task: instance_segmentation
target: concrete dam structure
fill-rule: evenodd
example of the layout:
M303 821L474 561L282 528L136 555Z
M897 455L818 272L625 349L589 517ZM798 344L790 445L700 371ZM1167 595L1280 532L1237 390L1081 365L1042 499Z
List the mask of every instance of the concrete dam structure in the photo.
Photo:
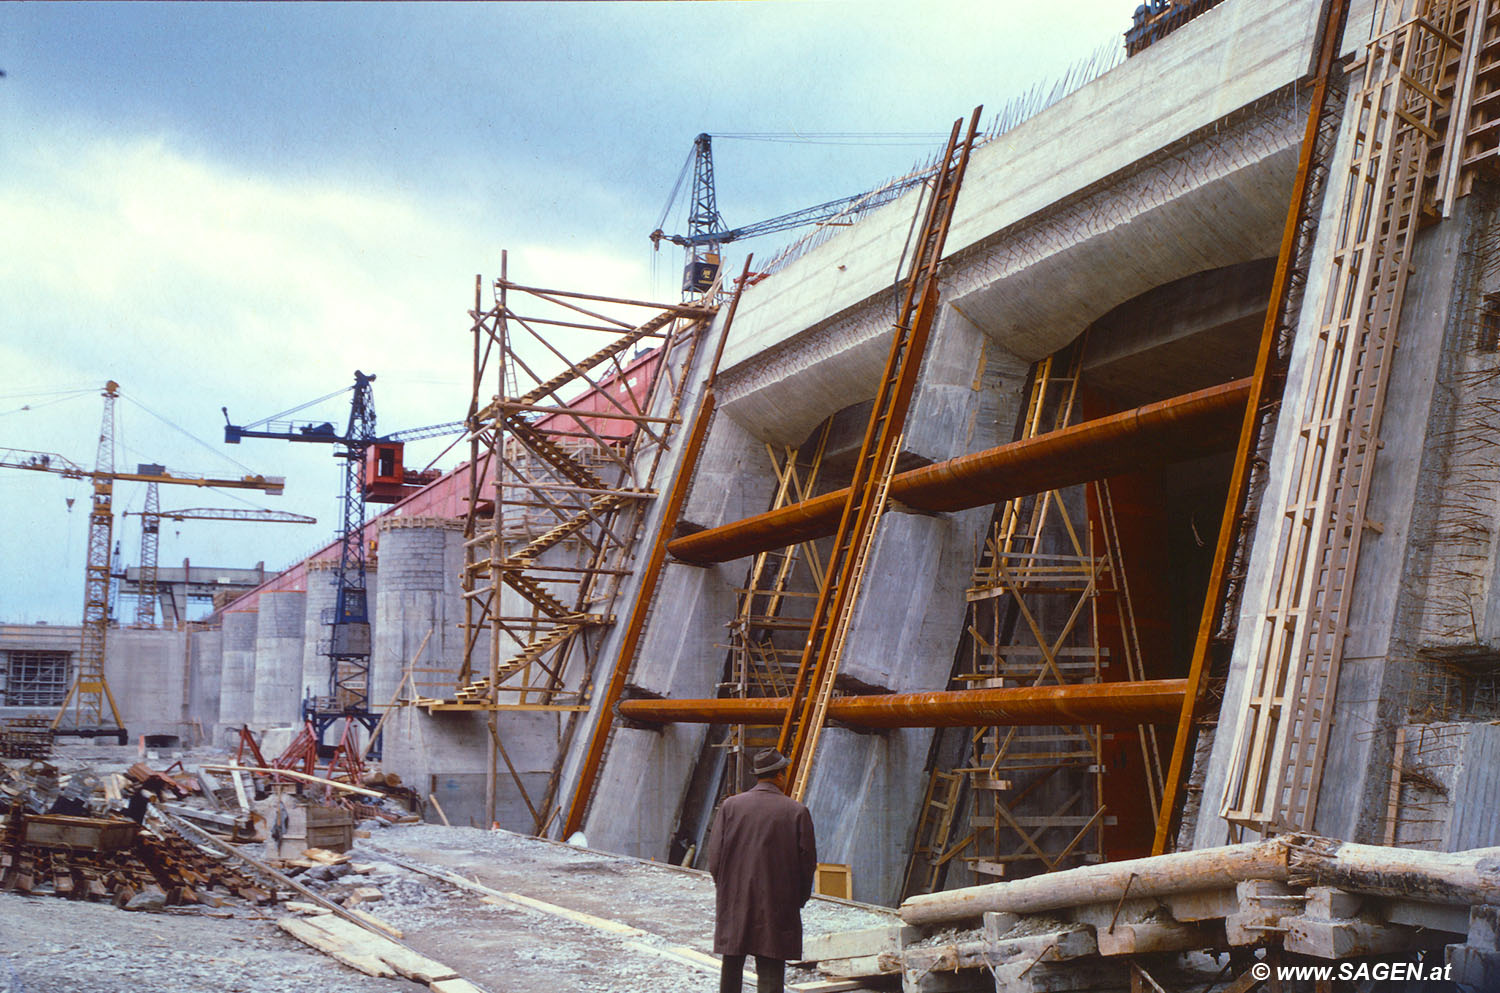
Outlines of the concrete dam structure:
M475 360L467 463L368 521L369 704L382 714L383 764L461 824L505 827L647 859L699 866L717 803L745 786L750 754L780 746L817 827L820 861L847 868L853 899L876 903L1089 865L1308 833L1363 844L1449 852L1500 845L1493 809L1500 780L1500 413L1500 11L1472 0L1223 0L1024 121L983 136L962 122L925 183L757 269L754 260L683 303L648 303L478 278L472 307ZM109 662L129 718L227 741L240 727L297 729L300 701L325 690L331 547L223 607L203 629L160 633L170 713L151 718L137 660ZM36 631L4 627L0 649L31 652ZM150 632L117 643L136 660Z

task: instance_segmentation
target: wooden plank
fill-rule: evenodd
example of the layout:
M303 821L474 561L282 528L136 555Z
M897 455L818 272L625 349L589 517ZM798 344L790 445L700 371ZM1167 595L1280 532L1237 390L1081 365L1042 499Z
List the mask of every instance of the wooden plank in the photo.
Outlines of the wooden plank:
M803 939L803 960L814 961L876 955L885 952L900 952L903 944L916 940L920 935L920 929L899 925L892 925L870 929L822 934Z
M203 768L212 771L227 771L236 777L237 787L237 794L243 795L243 785L238 778L240 772L274 776L282 776L340 790L377 798L385 798L387 794L351 784L286 769L227 765L204 765Z
M327 908L313 903L301 901L287 901L282 904L283 908L294 913L315 914L326 914L332 912Z
M1334 921L1354 918L1360 910L1362 899L1359 895L1332 887L1322 886L1313 886L1306 889L1307 901L1303 915L1310 919Z
M799 983L787 984L786 989L798 993L845 993L845 991L859 991L867 989L861 979L825 979Z
M1093 927L1079 926L1070 929L1013 937L1004 937L990 941L993 964L1054 962L1093 956L1100 952Z
M229 770L235 791L237 803L242 811L250 812L250 805L242 776L238 767L230 767Z
M818 961L817 969L826 975L843 978L869 977L899 973L902 969L902 953L898 950L862 956L824 959Z
M351 915L373 926L399 940L404 938L404 933L387 922L376 916L354 907L349 907L349 911Z
M432 982L429 987L431 993L486 993L481 988L461 978L441 980Z
M1163 900L1176 920L1185 922L1221 919L1239 911L1239 901L1235 889L1231 887L1167 895Z
M968 941L920 948L908 948L903 952L896 971L918 972L922 973L941 972L952 972L968 968L988 968L991 960L989 941Z
M1418 901L1393 899L1376 901L1375 913L1390 923L1437 930L1459 935L1469 933L1471 910L1465 906L1437 904Z
M314 919L289 917L277 920L277 926L293 937L353 968L368 975L383 978L397 978L397 972L380 959L371 955L366 950L348 947L341 941L331 937L310 922Z
M425 983L458 977L456 971L417 952L341 918L329 914L317 917L295 919L318 930L345 949L352 949L354 954L373 958L385 964L404 977Z
M644 936L648 933L620 922L598 917L587 913L566 908L512 892L505 892L500 894L503 898L512 902L535 910L611 933Z

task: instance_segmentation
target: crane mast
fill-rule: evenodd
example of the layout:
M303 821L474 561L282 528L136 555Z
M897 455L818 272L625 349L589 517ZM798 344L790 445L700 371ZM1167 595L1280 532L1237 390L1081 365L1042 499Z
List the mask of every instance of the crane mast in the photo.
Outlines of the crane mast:
M92 483L93 490L88 532L80 652L74 678L52 725L54 732L71 733L87 736L114 734L121 745L125 744L127 734L104 672L109 614L109 601L111 577L112 497L114 478L114 412L119 388L116 382L108 381L103 390L104 405ZM72 724L64 724L72 703ZM106 724L105 705L111 724Z
M315 698L304 703L304 718L312 720L320 743L327 728L340 717L359 721L372 735L377 719L370 709L368 695L371 646L366 579L366 557L363 533L366 507L367 450L375 438L376 419L371 384L375 378L356 370L349 420L336 457L344 459L344 481L335 604L323 612L323 623L329 626L330 700L321 702ZM380 756L378 741L370 748L370 755Z
M157 596L158 560L160 520L159 486L154 482L148 484L144 511L141 517L140 583L136 604L136 625L149 628L154 622Z
M693 179L690 210L688 217L689 238L695 239L688 245L688 257L684 273L683 287L684 299L707 291L714 285L720 263L721 244L713 233L724 230L724 221L717 208L711 136L701 132L695 139Z

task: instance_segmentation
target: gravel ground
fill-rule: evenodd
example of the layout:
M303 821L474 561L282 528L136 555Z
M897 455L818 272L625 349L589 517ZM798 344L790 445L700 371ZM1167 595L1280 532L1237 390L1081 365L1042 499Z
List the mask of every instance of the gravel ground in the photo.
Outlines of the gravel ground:
M284 935L264 913L236 907L233 919L191 913L129 913L105 904L78 902L46 896L25 897L0 892L0 993L141 993L145 991L179 991L183 993L303 993L314 989L337 990L341 993L413 993L420 988L409 982L377 979L358 973Z
M371 839L358 841L349 865L310 870L297 879L330 899L341 900L360 887L376 887L382 898L360 907L402 930L405 943L494 993L697 993L716 984L716 967L683 961L681 947L708 953L712 945L713 885L706 873L619 857L497 831L414 824L373 830ZM298 993L317 988L352 993L421 990L419 983L369 978L289 938L273 922L286 911L231 903L213 911L124 912L109 905L0 893L0 993L236 993ZM646 935L621 935L513 903L494 900L399 866L390 856L477 880L486 886L632 926ZM892 912L817 898L803 912L807 935L896 923ZM789 971L789 981L814 977Z

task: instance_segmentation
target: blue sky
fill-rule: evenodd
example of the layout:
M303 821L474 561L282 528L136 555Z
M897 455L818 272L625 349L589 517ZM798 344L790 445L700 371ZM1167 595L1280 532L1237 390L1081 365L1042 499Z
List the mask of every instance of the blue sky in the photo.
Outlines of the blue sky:
M53 451L92 465L105 380L121 382L118 465L148 462L219 476L254 470L289 478L283 498L162 490L163 507L260 505L318 516L316 527L191 523L163 527L161 563L283 567L324 542L334 526L339 477L326 449L269 442L221 445L222 405L244 423L346 386L355 367L373 373L382 431L462 418L468 397L468 317L476 272L492 277L506 248L513 277L539 284L657 299L673 298L682 260L676 249L653 257L648 240L696 133L942 132L979 102L991 110L1088 55L1127 27L1134 0L1071 0L1061 18L1058 5L1009 2L761 2L370 4L0 4L0 367L0 446ZM0 469L0 622L75 623L81 608L87 485L55 477ZM718 205L731 227L860 191L904 170L939 144L716 140ZM126 564L137 563L139 533L132 517L115 526ZM144 487L120 484L116 510L140 509ZM337 421L348 411L343 397L312 413ZM780 241L746 245L764 258Z

